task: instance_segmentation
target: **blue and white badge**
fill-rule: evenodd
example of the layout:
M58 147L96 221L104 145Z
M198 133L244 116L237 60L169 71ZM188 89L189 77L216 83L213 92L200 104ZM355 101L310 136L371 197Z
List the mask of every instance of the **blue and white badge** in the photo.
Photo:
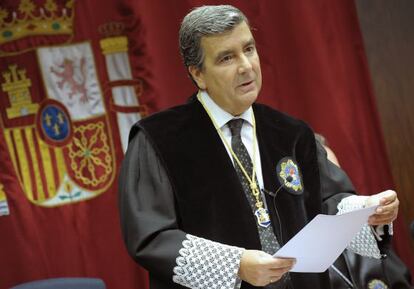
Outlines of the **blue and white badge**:
M290 157L283 157L279 162L276 167L277 175L279 181L282 186L290 193L296 195L301 195L303 192L303 185L302 176L299 167L294 160Z
M255 213L254 213L257 219L258 223L261 227L267 228L271 223L271 221L269 215L268 210L264 208L260 208L256 210Z
M386 283L379 279L373 279L368 282L368 288L371 289L388 289L388 285L387 287Z

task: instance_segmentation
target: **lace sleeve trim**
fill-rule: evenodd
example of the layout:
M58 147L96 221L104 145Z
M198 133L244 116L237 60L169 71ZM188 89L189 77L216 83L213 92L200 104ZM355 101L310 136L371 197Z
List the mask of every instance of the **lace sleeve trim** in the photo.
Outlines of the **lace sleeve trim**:
M370 226L367 224L362 227L362 228L352 240L348 247L352 251L360 255L380 259L381 255L376 238L372 231ZM364 196L351 196L343 199L338 205L338 215L354 210L363 208L368 197Z
M237 274L239 269L240 259L244 249L238 247L230 246L215 242L202 238L187 234L182 247L179 251L179 255L176 259L176 265L173 270L173 281L178 284L191 288L209 288L234 289L238 278Z

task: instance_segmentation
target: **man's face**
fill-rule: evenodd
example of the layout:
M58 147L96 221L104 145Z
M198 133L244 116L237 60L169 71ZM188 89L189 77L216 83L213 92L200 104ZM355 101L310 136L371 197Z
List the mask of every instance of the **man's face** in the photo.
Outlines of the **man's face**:
M238 115L244 112L256 99L261 88L262 80L259 57L256 50L254 39L248 26L244 21L232 30L224 33L211 36L206 36L201 39L201 47L204 53L204 64L201 71L195 67L190 67L190 72L200 88L207 91L212 99L222 108L233 115Z

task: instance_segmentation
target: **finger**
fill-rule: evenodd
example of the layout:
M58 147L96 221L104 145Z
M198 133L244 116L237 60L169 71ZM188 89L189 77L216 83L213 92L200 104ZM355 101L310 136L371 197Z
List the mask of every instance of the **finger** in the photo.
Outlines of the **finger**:
M393 206L389 206L386 208L382 210L379 210L379 213L377 213L371 216L370 217L369 221L373 222L373 221L377 222L392 221L398 216L398 206L394 205Z
M273 275L275 276L271 276L269 279L269 283L273 283L278 281L284 276L282 275Z
M391 223L395 221L396 217L392 216L394 217L379 219L373 219L368 222L369 225L386 225Z
M289 269L296 263L296 259L292 258L273 258L273 260L269 262L267 268L272 269Z
M390 219L395 218L398 214L398 210L394 211L393 211L381 214L375 214L371 216L370 216L369 220L377 220L375 221Z
M265 286L269 284L274 283L282 279L283 277L283 275L274 274L272 275L267 275L256 282L254 283L257 283L253 285L260 286Z
M283 275L291 270L292 267L285 267L287 268L269 269L269 275L272 275L279 276Z
M381 192L380 201L380 205L384 205L392 202L397 199L397 195L395 191L389 190L382 193Z
M397 214L389 214L385 215L375 215L370 217L368 221L368 224L371 225L383 225L391 223L397 218Z
M270 283L273 283L277 281L286 280L286 276L287 278L289 273L284 273L286 274L278 275L279 274L272 276L271 275L271 280L272 282Z
M394 212L398 209L399 205L399 201L400 200L396 199L394 201L388 204L379 206L376 210L376 214L388 214L386 213Z

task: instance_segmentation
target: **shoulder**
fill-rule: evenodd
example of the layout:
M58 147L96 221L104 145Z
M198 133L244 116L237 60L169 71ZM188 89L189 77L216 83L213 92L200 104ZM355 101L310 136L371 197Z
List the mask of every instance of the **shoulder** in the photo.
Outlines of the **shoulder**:
M255 112L255 117L259 119L262 123L264 125L268 127L292 133L293 132L301 132L305 131L313 133L309 125L304 121L294 117L288 114L275 109L263 104L255 103L253 107Z
M190 122L197 108L197 102L192 96L187 103L173 107L153 114L135 123L131 129L129 136L129 141L140 131L144 131L147 135L148 133L152 134L155 132L161 132L165 134L170 133L184 129L186 125Z
M138 124L142 126L148 126L160 123L163 124L168 124L172 121L174 122L179 121L189 115L193 110L195 105L195 101L190 101L190 102L167 109L153 114L139 121Z

